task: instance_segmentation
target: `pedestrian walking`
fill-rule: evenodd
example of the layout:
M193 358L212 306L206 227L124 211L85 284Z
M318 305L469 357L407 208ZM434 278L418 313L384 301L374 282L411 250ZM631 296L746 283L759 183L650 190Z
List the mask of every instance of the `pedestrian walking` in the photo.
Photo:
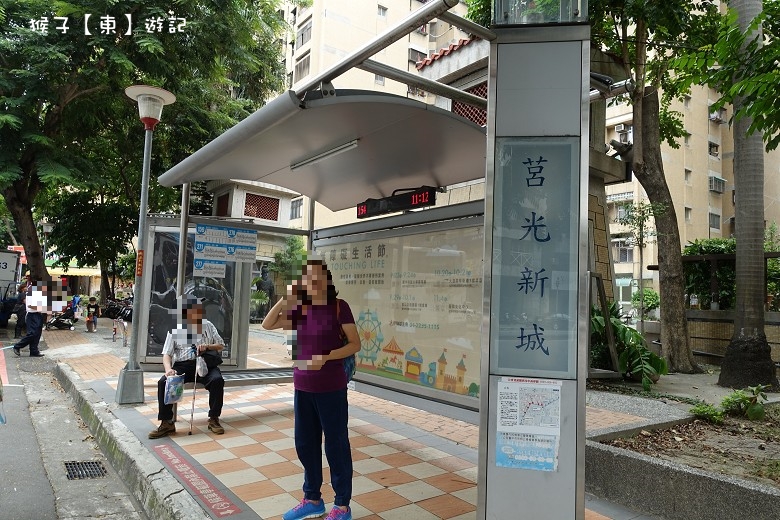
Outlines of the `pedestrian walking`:
M322 260L309 259L303 269L302 278L289 285L287 295L271 308L261 326L269 330L279 328L297 331L293 348L294 370L294 433L296 452L304 469L303 498L299 504L283 515L283 520L297 520L324 516L326 511L321 492L323 481L322 454L322 439L324 434L325 453L329 464L332 486L335 493L334 505L326 520L352 520L350 506L353 468L347 425L348 421L347 378L344 368L344 359L356 353L360 348L360 342L353 315L347 302L338 298L330 272Z
M25 299L26 314L25 323L27 331L25 336L20 339L13 347L13 351L16 356L20 357L22 348L29 346L30 352L30 357L41 357L45 356L39 350L39 344L47 311L50 309L48 284L44 283L40 277L32 281L28 284Z
M25 302L27 290L28 282L26 281L18 286L17 301L12 311L16 316L16 322L14 332L14 339L21 338L22 333L25 328L26 312L26 306Z
M165 395L166 377L184 373L186 382L195 382L196 376L196 357L203 355L208 367L206 376L196 378L209 391L209 414L208 429L215 434L224 434L224 429L218 421L222 411L224 396L224 380L218 365L222 362L219 353L224 349L224 341L213 324L204 317L204 309L200 300L192 295L186 294L179 297L181 317L184 322L168 333L162 351L165 374L158 382L158 418L161 422L159 427L148 434L149 439L155 439L167 436L176 432L172 404L165 405Z

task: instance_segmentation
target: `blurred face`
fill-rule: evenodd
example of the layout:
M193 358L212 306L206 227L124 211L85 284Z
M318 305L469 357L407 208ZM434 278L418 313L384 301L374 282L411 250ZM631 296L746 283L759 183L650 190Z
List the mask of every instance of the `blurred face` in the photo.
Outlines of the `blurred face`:
M327 294L327 277L326 272L323 266L316 264L308 264L302 278L302 282L305 290L312 297L319 297Z
M204 311L202 305L196 305L189 308L186 313L186 318L188 323L200 323L204 317Z

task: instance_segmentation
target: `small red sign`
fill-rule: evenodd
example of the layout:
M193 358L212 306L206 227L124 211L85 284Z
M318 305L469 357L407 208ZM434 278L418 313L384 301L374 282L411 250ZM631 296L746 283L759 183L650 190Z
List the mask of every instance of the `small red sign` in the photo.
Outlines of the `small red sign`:
M143 273L144 255L144 250L138 250L137 255L135 275L137 277L142 277Z
M205 477L188 463L172 445L163 444L153 446L154 451L167 467L174 472L183 483L190 489L192 494L202 502L210 510L211 514L219 518L227 517L239 514L243 511L227 498Z

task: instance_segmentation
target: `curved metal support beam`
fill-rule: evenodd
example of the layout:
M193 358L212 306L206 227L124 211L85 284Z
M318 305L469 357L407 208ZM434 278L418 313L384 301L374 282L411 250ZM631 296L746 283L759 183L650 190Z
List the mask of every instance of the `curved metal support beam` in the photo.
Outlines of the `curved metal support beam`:
M340 62L304 83L296 89L295 94L300 100L308 91L317 89L324 82L329 82L351 69L432 19L436 18L458 4L458 0L435 0L427 3L419 9L413 12L394 27L389 29L349 55Z
M356 66L363 70L389 78L427 91L454 100L484 109L487 109L487 99L475 95L439 82L432 80L368 59Z

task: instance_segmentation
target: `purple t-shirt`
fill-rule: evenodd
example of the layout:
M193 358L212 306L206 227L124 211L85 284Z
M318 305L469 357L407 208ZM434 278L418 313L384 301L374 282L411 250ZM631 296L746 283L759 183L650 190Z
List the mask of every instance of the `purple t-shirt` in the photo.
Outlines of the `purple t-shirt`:
M325 355L343 346L339 330L342 324L354 324L355 322L350 308L346 301L339 299L340 308L338 318L335 305L309 305L305 314L297 307L291 314L295 332L294 348L296 353L295 360L310 360L315 355ZM303 391L318 393L336 391L346 387L347 381L342 359L327 361L320 370L303 370L296 367L293 372L295 389Z

